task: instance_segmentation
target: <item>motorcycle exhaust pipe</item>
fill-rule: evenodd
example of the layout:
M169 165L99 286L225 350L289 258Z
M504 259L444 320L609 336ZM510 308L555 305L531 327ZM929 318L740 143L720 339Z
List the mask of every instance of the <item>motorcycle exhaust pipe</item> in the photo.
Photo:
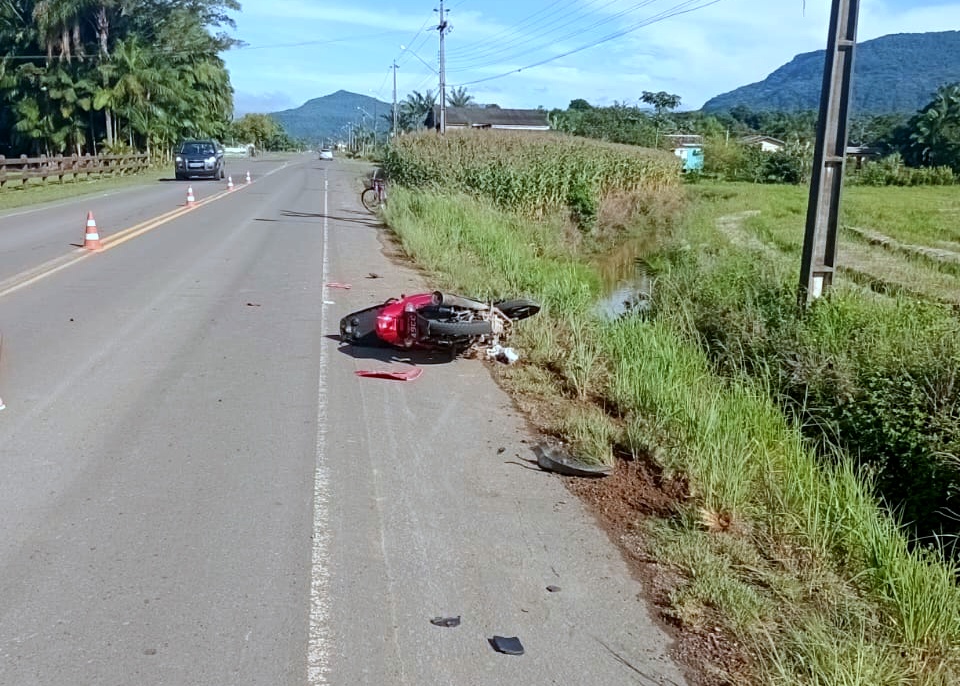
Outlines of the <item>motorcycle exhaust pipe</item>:
M444 293L440 291L435 291L432 295L432 304L436 306L443 306L458 307L462 309L482 311L491 309L488 304L456 295Z

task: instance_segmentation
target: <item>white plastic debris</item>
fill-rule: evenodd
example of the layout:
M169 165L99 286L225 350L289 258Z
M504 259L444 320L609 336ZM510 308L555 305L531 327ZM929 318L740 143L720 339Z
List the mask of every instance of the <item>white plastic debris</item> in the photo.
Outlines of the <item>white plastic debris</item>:
M487 359L493 359L507 364L511 364L515 362L519 359L519 354L513 349L509 347L504 347L499 344L495 344L487 349L486 354Z

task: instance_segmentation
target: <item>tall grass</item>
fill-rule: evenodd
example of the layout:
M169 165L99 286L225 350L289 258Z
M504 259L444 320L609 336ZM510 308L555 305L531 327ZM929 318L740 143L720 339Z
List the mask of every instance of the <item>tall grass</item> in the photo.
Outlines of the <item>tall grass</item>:
M912 353L918 340L930 347L930 360L945 353L933 343L932 322L942 322L935 310L905 308L894 319L868 318L873 298L834 299L823 304L806 323L791 316L795 272L784 262L766 263L725 243L704 206L689 214L687 228L674 250L646 256L656 268L658 302L653 314L599 323L591 312L602 282L591 258L571 243L563 219L535 222L466 195L443 195L432 189L427 192L405 190L392 194L388 218L410 255L433 272L446 286L485 295L526 295L544 299L547 309L519 327L517 343L526 361L504 373L512 389L549 405L544 428L562 435L593 459L610 460L609 448L656 455L663 469L689 483L689 500L678 503L675 517L648 522L652 552L684 574L670 595L674 617L693 629L721 627L745 649L751 668L728 677L736 683L809 684L910 684L938 686L960 682L960 570L933 547L913 546L895 519L878 506L869 476L827 441L817 452L775 402L783 360L830 360L851 350L845 339L858 340L861 368L872 355L892 360ZM854 362L823 380L839 388ZM799 345L785 351L777 348L788 332ZM893 333L900 332L900 347L888 345ZM650 251L662 251L659 241L648 241Z

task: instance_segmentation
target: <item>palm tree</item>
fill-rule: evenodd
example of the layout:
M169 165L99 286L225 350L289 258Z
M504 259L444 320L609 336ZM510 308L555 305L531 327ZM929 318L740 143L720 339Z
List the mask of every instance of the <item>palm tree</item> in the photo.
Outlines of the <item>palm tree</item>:
M32 15L41 36L42 46L46 52L48 61L52 61L54 50L58 51L58 60L70 63L75 55L82 62L85 54L81 31L81 19L90 0L39 0L34 6Z
M453 88L447 96L447 105L454 107L467 107L474 103L474 97L466 92L466 88L461 86L462 87Z
M109 94L110 103L126 121L128 142L131 148L135 147L134 134L142 139L146 146L146 152L150 155L152 145L151 122L159 116L159 104L173 97L179 97L176 92L175 74L169 70L153 49L143 44L137 36L130 36L117 42L110 59L113 81Z
M911 130L910 136L910 148L917 161L930 166L941 165L951 166L955 171L960 171L960 82L940 87L932 101L913 117L908 125Z
M226 11L239 9L237 0L182 0L157 2L140 0L0 0L0 139L12 139L19 148L59 152L67 146L78 150L105 135L109 146L121 136L133 146L155 148L185 135L224 135L232 119L233 95L228 74L219 53L236 41L224 35L211 33L213 27L233 24ZM89 54L98 54L95 62L84 58Z
M404 130L415 130L423 126L428 114L432 112L435 105L437 96L432 90L428 90L422 94L418 91L414 91L400 104L399 113L401 119L404 124L400 127Z
M89 113L92 107L95 84L78 70L65 68L62 64L56 68L48 68L46 78L48 85L46 91L50 101L55 104L63 121L62 126L68 133L68 144L78 156L83 154L83 147L87 142L87 130L85 113Z

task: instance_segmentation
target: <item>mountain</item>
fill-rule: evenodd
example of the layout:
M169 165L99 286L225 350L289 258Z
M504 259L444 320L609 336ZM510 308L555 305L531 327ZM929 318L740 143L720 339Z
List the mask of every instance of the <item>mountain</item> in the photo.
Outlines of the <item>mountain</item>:
M388 130L389 124L382 116L392 112L392 105L368 96L341 90L334 93L308 101L299 107L270 114L292 138L302 140L314 145L321 144L327 139L341 139L345 137L344 127L351 124L361 124L368 129L374 126L371 116L376 122L376 129L382 133Z
M930 102L938 88L946 84L960 82L960 30L912 34L892 34L858 44L854 56L854 77L852 95L852 114L914 113ZM727 111L739 105L755 111L783 111L788 112L818 109L826 55L825 49L799 55L763 80L715 97L705 103L702 110L706 112Z

